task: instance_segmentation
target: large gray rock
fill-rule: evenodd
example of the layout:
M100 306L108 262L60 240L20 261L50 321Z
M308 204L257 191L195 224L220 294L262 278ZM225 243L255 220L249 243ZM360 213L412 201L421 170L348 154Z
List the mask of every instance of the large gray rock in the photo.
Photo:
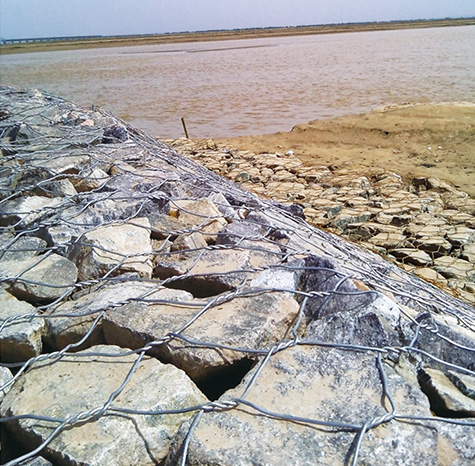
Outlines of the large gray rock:
M146 357L136 366L128 383L116 396L111 395L123 384L138 356L113 346L97 346L90 349L94 354L81 353L65 356L54 364L47 362L37 364L15 384L3 400L0 411L2 417L30 414L68 421L49 444L43 450L41 454L56 464L67 465L94 465L105 464L113 466L139 465L156 465L167 455L169 443L183 422L191 416L193 412L170 415L137 415L111 411L106 415L91 415L95 409L104 406L112 396L113 408L152 411L181 409L206 403L206 399L184 372L170 365L165 365L152 358ZM20 443L32 445L45 440L62 423L25 418L7 422L6 427ZM80 416L90 411L90 415Z
M78 272L74 263L67 259L57 254L52 253L34 257L20 261L15 260L0 262L0 273L5 281L9 283L9 291L18 298L33 303L46 303L51 302L60 297L65 296L72 291L77 280Z
M443 256L434 260L434 269L439 273L447 278L454 278L469 281L475 280L475 269L472 263L465 260L456 258L449 256Z
M137 272L141 277L150 278L152 273L152 265L150 257L152 250L150 236L150 224L147 218L136 218L127 223L101 226L85 234L78 242L71 256L72 260L77 264L80 281L102 277L106 275L116 275L127 272Z
M56 213L62 201L61 199L52 198L37 196L28 196L26 197L22 197L3 203L0 209L0 225L5 226L25 226L43 220Z
M77 343L85 336L100 313L109 309L121 306L135 300L146 299L151 299L154 292L160 291L156 284L137 281L132 279L127 281L121 281L117 283L105 284L84 290L74 296L73 300L65 302L47 310L47 323L45 341L51 349L60 350L68 345ZM102 323L100 320L81 348L103 343Z
M431 410L438 415L449 417L471 417L475 418L475 392L473 389L475 386L475 377L471 377L463 374L451 373L446 374L439 370L431 368L419 370L418 378L422 389L427 395L431 401ZM461 388L460 390L457 385Z
M181 200L173 201L170 206L170 213L179 219L182 223L195 226L204 235L206 239L216 239L216 234L220 232L227 224L227 220L223 216L220 211L212 201L208 199L200 199L198 200Z
M219 300L201 301L194 300L190 294L182 291L164 291L153 297L166 300L163 304L132 303L125 306L108 311L104 319L103 325L106 342L135 349L142 347L170 332L178 332L200 312L205 312L192 324L179 334L185 338L203 343L204 347L199 347L177 338L153 348L152 353L165 362L170 362L184 370L194 381L202 381L246 358L246 353L230 349L221 349L207 348L206 343L224 345L228 347L254 350L274 344L291 334L291 329L299 311L299 307L296 301L285 293L279 292L263 294L259 292L246 297L232 299L232 295L222 295Z
M40 354L42 350L42 338L45 332L45 323L43 318L36 316L35 307L28 303L17 299L0 287L0 358L3 363L25 361Z
M439 464L438 444L441 436L431 422L406 423L395 420L382 421L391 411L391 406L383 394L381 375L375 362L375 354L306 346L298 346L272 356L245 397L245 401L258 407L241 404L240 408L228 411L205 413L192 433L186 464L195 465L217 464L238 466L251 464L294 465L331 465L347 463L353 454L358 430L366 423L380 419L375 428L369 430L363 438L360 454L360 464L381 464L382 459L386 465L415 464ZM406 415L431 416L428 401L418 388L403 378L387 364L383 362L388 392L396 404L398 411ZM166 464L177 464L181 455L180 447L190 426L187 422L180 430ZM254 373L250 372L239 387L227 393L221 400L240 398ZM450 445L450 440L443 438Z
M155 261L154 276L162 280L167 280L170 286L190 291L195 297L202 297L213 296L226 291L234 289L247 280L252 280L259 271L280 263L283 255L279 246L262 242L253 249L239 249L231 248L217 249L179 250L169 254L156 255Z
M315 319L308 324L307 335L312 338L327 342L335 342L375 347L398 346L401 342L399 336L402 332L402 322L400 310L390 299L379 293L371 293L358 303L357 298L353 307L343 305L338 309L338 300L335 301L334 313ZM339 304L344 304L343 299Z
M47 242L37 237L25 236L16 237L11 234L4 234L0 236L0 261L22 261L33 257L44 251L47 246Z
M6 367L0 366L0 387L2 387L0 390L0 403L1 403L4 397L9 390L11 385L5 386L12 380L13 376L10 370Z

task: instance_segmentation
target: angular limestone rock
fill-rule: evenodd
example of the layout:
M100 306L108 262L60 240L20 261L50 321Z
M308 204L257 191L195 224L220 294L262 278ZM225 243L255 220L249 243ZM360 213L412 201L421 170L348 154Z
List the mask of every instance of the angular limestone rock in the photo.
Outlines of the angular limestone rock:
M162 280L171 279L170 286L190 291L194 296L199 297L213 296L235 288L247 280L252 279L260 268L266 268L279 263L283 255L279 247L271 244L261 243L261 247L253 250L247 249L231 249L179 251L170 255L157 256L154 271L154 276Z
M204 314L181 334L188 339L239 348L255 349L274 344L291 334L291 329L299 311L299 307L296 301L285 293L278 292L238 298L228 302L223 295L222 301L215 304L194 300L187 292L168 290L163 296L170 303L156 304L134 303L108 311L103 322L104 334L107 343L132 348L139 348L171 332L177 332L203 309L210 305ZM195 347L179 339L174 339L168 343L155 347L151 352L165 362L170 362L184 370L194 381L201 381L245 358L245 353L224 349L212 349L204 347ZM160 293L153 298L160 299Z
M0 236L0 261L15 261L19 262L33 257L46 249L47 245L46 241L36 237L23 236L19 237L14 237L13 235L5 234Z
M242 220L237 220L225 226L218 235L216 240L216 244L236 245L249 244L253 238L261 238L266 232L265 226L257 223L253 223Z
M227 222L223 215L213 202L208 199L201 199L199 200L178 200L170 203L170 214L178 218L182 223L195 226L205 235L205 239L210 240L214 240L216 236L227 224Z
M151 237L154 239L169 239L173 240L181 233L188 230L188 226L180 222L176 219L170 215L160 214L155 213L147 216L150 223L151 229Z
M475 280L475 269L471 263L462 259L454 258L450 256L443 256L434 260L434 269L443 276L447 278L455 278L464 280L469 281Z
M26 197L20 197L2 204L0 211L0 225L5 226L14 225L23 227L35 222L41 221L54 214L57 210L62 201L61 199L38 196L28 196Z
M462 249L462 251L461 258L473 264L475 264L475 243L468 243L470 244L465 244Z
M43 319L38 317L32 317L35 312L35 307L28 303L17 299L0 287L0 324L3 328L0 331L0 360L5 363L10 362L18 362L25 361L40 354L42 350L42 337L45 332L45 323Z
M10 370L6 367L0 366L0 387L4 387L13 377L13 376ZM0 389L0 404L6 394L10 390L10 386L6 386L5 388Z
M336 342L375 347L396 346L400 344L398 336L401 330L401 315L399 310L390 299L379 293L369 293L365 300L355 301L355 305L350 307L342 304L340 308L335 307L332 314L315 320L308 324L307 337L329 342Z
M45 157L44 160L38 160L38 164L40 163L46 168L57 174L77 174L83 168L89 166L91 159L89 155L73 150L61 157Z
M77 192L73 184L69 179L62 179L60 180L43 183L34 191L39 195L51 197L76 196Z
M152 266L150 255L152 250L150 236L150 224L147 218L136 218L127 223L121 224L102 226L85 234L77 244L72 254L72 259L77 264L80 281L101 277L105 275L115 275L126 272L136 272L142 277L151 278Z
M426 368L419 371L418 378L422 389L429 399L431 403L431 408L434 413L445 417L475 417L475 393L471 393L469 388L467 389L467 385L475 386L475 378L466 375L461 378L456 374L452 374L451 379L443 372L439 370L431 368ZM472 394L472 398L462 392L463 388L467 390L468 395ZM457 388L456 384L463 384L462 390ZM467 379L471 380L468 383Z
M94 321L102 311L123 305L134 300L151 298L153 291L160 291L156 284L130 280L116 283L106 284L95 287L90 290L85 290L75 296L73 300L65 302L47 311L47 321L45 340L51 349L59 350L70 344L75 343L82 339L89 330ZM104 342L102 331L102 324L100 321L82 347L87 347Z
M124 350L113 346L97 346L90 349L95 355L87 356L85 352L66 356L53 364L47 362L36 365L20 378L5 397L1 406L2 417L30 414L65 420L104 405L125 380L138 355L126 355ZM120 466L127 464L156 465L167 455L170 441L184 420L188 419L193 413L169 415L138 415L109 411L107 415L100 415L86 423L78 421L66 426L40 453L55 464L72 465L103 465ZM148 411L159 411L185 408L202 404L208 401L189 379L184 372L170 365L164 365L152 358L145 357L138 365L124 388L112 403L112 407ZM6 428L22 444L33 445L46 439L59 422L33 420L27 418L6 423Z
M441 237L426 237L418 239L412 241L415 247L430 254L435 257L438 257L446 255L450 253L452 249L451 243Z
M430 282L446 282L446 279L440 274L433 269L431 268L419 268L421 269L417 269L415 273L422 278Z
M362 354L327 348L300 346L273 355L244 399L267 411L265 415L251 406L241 405L239 409L221 412L204 414L192 434L186 464L207 465L212 464L242 466L250 464L295 465L301 466L310 464L327 465L344 464L352 454L357 433L355 431L365 423L385 415L392 410L383 395L381 377L375 362L375 354ZM438 464L438 435L430 423L407 424L393 420L368 431L363 439L359 460L361 464L376 465L384 458L385 464ZM389 392L398 405L404 402L404 412L408 414L430 416L429 404L422 392L402 378L383 362ZM187 422L180 431L167 460L167 465L176 465L181 456L180 448L189 427ZM254 369L236 389L227 392L220 400L240 397L254 374ZM318 421L341 423L349 426L340 428L319 425ZM279 418L279 414L292 416L295 422ZM316 420L315 424L302 419Z
M81 172L80 176L76 178L72 178L74 186L77 192L81 192L90 191L101 188L102 186L106 185L109 179L109 175L102 170L98 168L94 168L94 169Z
M171 247L171 251L192 250L201 249L207 247L207 243L204 238L203 234L197 232L189 234L183 234L177 237L177 238L173 243Z
M394 249L399 247L406 238L403 234L397 233L380 233L375 236L367 240L374 245L382 247L386 249Z
M77 280L78 272L74 263L67 259L57 254L52 253L34 257L23 261L12 261L0 262L0 273L9 284L9 291L18 298L34 304L39 303L51 302L63 295L66 295L74 289L73 287Z
M475 230L462 226L458 226L450 229L447 233L447 240L455 247L460 247L464 245L469 243L475 239Z
M417 250L412 248L400 248L390 251L391 254L406 264L412 264L418 266L426 266L432 263L432 259L426 252Z

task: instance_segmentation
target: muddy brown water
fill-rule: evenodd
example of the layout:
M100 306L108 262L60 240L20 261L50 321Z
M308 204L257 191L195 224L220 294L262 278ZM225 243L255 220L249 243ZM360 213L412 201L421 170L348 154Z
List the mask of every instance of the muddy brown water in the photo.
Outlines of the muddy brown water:
M216 42L206 42L17 54L0 56L0 84L24 87L36 87L85 105L100 105L132 124L156 136L177 137L184 135L180 117L185 117L191 137L223 137L289 131L295 124L317 119L363 112L386 104L412 102L475 101L475 26L350 33L312 36L252 39Z

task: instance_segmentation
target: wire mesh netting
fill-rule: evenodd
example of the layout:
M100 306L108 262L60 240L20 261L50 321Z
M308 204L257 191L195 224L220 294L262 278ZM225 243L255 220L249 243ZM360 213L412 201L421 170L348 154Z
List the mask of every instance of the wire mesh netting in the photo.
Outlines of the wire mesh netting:
M359 246L305 223L300 207L263 199L216 175L100 109L86 110L44 92L2 88L0 94L1 196L0 303L2 358L2 461L9 465L25 464L41 455L54 464L399 464L470 464L475 458L473 439L475 423L475 313L473 307L416 278Z

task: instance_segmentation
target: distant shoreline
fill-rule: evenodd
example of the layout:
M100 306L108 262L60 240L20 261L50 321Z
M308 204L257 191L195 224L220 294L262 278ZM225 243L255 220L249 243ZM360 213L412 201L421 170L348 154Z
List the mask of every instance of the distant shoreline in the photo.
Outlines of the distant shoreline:
M163 34L151 35L125 36L76 39L78 40L53 40L46 42L34 42L7 44L0 44L0 54L26 53L65 50L146 45L152 45L207 41L217 41L259 38L329 34L355 32L379 31L426 28L447 27L475 25L475 18L460 18L458 19L400 21L363 23L335 24L329 25L247 29Z

